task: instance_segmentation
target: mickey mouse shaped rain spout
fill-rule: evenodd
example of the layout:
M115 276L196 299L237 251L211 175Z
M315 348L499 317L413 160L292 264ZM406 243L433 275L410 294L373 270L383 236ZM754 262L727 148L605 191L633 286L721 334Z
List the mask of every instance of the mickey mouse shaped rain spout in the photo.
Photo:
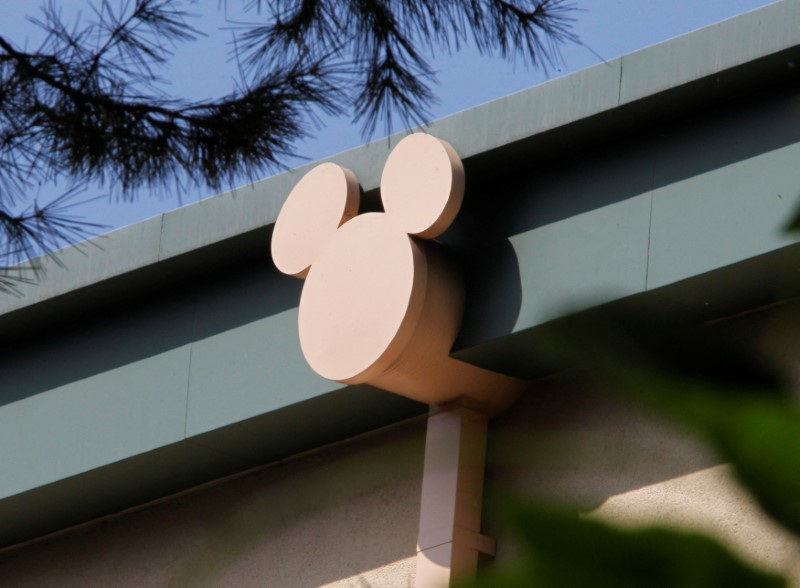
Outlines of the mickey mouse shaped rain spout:
M367 383L428 404L443 404L463 397L490 414L502 410L525 388L522 381L451 358L449 354L459 328L463 307L463 283L440 246L431 240L449 228L460 208L464 191L464 168L458 155L448 143L426 134L411 134L397 144L386 161L381 180L381 195L385 212L358 214L359 186L354 173L333 163L320 164L305 175L292 190L278 217L272 239L272 257L279 271L305 279L299 307L299 334L302 351L310 366L321 376L347 384Z

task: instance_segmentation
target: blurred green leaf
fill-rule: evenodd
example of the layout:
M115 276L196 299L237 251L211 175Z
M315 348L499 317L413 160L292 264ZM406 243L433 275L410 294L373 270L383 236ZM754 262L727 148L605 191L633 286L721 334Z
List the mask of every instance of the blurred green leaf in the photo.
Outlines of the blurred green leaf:
M730 388L718 387L709 382L682 380L663 373L641 376L636 388L640 399L697 431L717 452L724 459L730 462L742 483L751 491L767 514L796 534L800 534L800 435L800 411L790 402L753 389L750 398L731 393Z
M607 313L584 323L560 343L571 363L587 366L602 388L671 418L696 431L724 459L730 462L742 483L750 489L764 510L778 522L795 533L800 533L800 411L784 388L777 372L761 361L758 353L748 347L750 339L736 336L722 327L703 327L658 323L645 316ZM794 320L797 316L786 314L787 320Z
M528 587L533 586L566 588L574 586L629 588L646 586L651 588L744 586L751 587L775 587L787 585L782 578L753 568L741 561L716 541L700 535L659 528L651 528L631 530L614 528L595 520L578 518L575 514L528 506L510 508L508 515L518 536L523 540L522 558L516 567L488 574L472 586Z
M577 349L575 345L579 340L592 342L592 349L583 349L583 357L592 357L596 368L618 371L622 369L647 370L654 376L664 374L672 378L680 378L713 384L717 389L725 388L724 396L746 396L768 394L786 398L781 374L757 352L751 339L735 336L722 326L715 327L657 320L649 315L629 312L607 312L583 324L570 347Z
M791 232L800 231L800 209L799 207L796 213L792 220L787 227L786 231Z

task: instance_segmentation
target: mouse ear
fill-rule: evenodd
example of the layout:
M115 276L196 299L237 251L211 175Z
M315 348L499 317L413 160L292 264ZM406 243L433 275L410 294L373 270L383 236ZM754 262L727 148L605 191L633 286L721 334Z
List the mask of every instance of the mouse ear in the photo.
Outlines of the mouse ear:
M434 238L444 232L453 221L461 206L464 189L464 171L461 159L449 143L426 134L417 133L408 136L399 142L389 155L381 179L381 195L385 211L407 233L424 238Z
M357 214L359 203L359 185L355 174L349 170L332 163L324 163L307 172L295 186L284 203L275 224L271 245L273 261L278 269L284 273L302 278L306 276L311 265L342 224Z

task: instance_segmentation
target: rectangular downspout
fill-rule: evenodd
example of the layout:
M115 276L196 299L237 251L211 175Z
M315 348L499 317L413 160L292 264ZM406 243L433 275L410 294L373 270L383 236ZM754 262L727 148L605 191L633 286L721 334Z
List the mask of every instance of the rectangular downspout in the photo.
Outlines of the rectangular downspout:
M461 401L432 409L427 424L425 455L422 485L419 534L417 549L416 588L438 588L450 586L456 581L475 577L479 555L494 555L494 540L480 534L488 417L483 412L467 406Z

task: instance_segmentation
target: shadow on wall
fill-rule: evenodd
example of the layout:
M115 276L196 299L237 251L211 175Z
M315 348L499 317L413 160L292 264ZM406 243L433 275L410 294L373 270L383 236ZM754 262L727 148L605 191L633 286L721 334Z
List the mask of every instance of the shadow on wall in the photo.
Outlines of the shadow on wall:
M518 258L507 236L497 231L500 223L496 216L497 210L483 210L482 199L468 190L464 210L449 233L445 234L443 241L448 245L464 279L465 287L465 309L460 331L454 345L455 350L475 342L491 340L512 332L519 316L522 299L522 289Z
M502 159L494 153L466 160L467 188L462 212L443 239L460 260L467 283L467 305L463 326L456 347L461 348L492 340L511 333L520 314L521 292L519 260L508 238L581 214L650 193L659 188L718 169L800 142L800 117L796 115L800 98L794 90L774 90L770 93L739 100L682 119L654 124L618 136L608 135L602 140L595 138L585 150L554 159L523 142L505 147L507 157ZM563 307L582 301L569 300L569 292L564 292ZM548 256L547 250L531 254Z
M686 433L667 421L575 380L568 374L538 381L514 407L494 421L488 449L487 504L508 494L531 497L572 507L582 512L593 511L610 497L718 465L721 461Z
M510 334L520 314L521 292L519 261L508 237L642 194L662 186L800 141L800 118L795 114L800 97L785 91L740 100L667 126L649 128L635 136L613 136L570 158L552 162L521 144L508 170L495 160L490 170L481 158L466 161L467 185L464 207L450 231L442 239L462 266L466 284L467 306L456 349ZM302 282L276 273L270 262L265 240L263 252L256 263L212 266L188 283L177 283L99 315L86 309L67 328L33 336L33 341L6 352L0 361L3 378L0 406L257 321L297 307Z
M491 230L510 236L618 202L800 142L800 118L796 115L800 104L800 95L795 88L780 89L768 88L763 94L737 100L686 117L641 125L617 135L610 133L581 142L581 149L553 159L547 151L534 147L526 151L525 141L507 146L507 150L515 150L503 162L494 153L465 161L468 178L485 178L480 185L473 181L471 188L482 194L487 207L501 212L492 215L492 221L503 223ZM471 197L466 202L473 202L480 198Z
M0 390L0 406L50 390L185 346L204 338L273 316L295 307L299 298L301 282L278 273L268 259L268 247L264 246L264 263L242 267L233 266L226 271L211 267L197 279L148 292L148 296L121 302L118 308L96 312L85 310L79 317L54 332L38 333L0 357L0 370L3 374L3 384Z
M55 585L68 578L83 585L170 586L254 585L265 586L318 586L360 576L376 577L369 572L385 566L394 572L413 574L425 433L423 421L413 421L369 437L264 468L241 477L197 489L177 497L70 531L65 534L0 554L0 576L10 585ZM410 558L412 565L397 565L398 560Z

